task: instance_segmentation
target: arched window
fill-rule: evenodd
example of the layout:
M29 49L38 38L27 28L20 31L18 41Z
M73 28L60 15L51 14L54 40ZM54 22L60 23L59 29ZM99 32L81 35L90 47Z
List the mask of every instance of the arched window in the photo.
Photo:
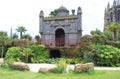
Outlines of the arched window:
M117 20L120 21L120 10L118 10L117 15Z
M113 20L113 13L111 12L110 15L110 19L112 23Z

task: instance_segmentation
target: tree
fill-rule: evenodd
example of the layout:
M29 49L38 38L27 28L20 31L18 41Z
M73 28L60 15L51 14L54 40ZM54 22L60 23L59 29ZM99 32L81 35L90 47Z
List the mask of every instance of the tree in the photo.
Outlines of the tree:
M89 33L91 33L91 35L101 35L102 33L100 30L96 29L97 30L93 30Z
M20 26L16 29L18 33L19 31L20 33L20 39L22 39L22 33L26 31L27 31L24 26Z
M38 35L35 36L36 44L41 44L40 36Z
M107 37L108 41L112 41L113 40L112 33L110 31L106 31L102 33Z
M111 22L108 26L107 30L111 31L112 33L113 31L113 36L114 42L118 41L118 32L120 29L120 24L116 22Z
M53 10L55 11L51 11L49 15L52 16L56 16L58 12L57 11L58 9Z
M36 40L39 40L40 38L39 34L38 36L37 34L35 37Z
M27 39L31 41L32 40L32 36L29 35L29 34L25 34L21 37L24 39Z
M15 32L12 37L14 39L18 39L18 36Z
M92 43L95 44L106 44L108 40L108 38L104 33L97 29L92 31L91 30L92 39Z
M1 54L1 58L3 58L4 52L4 50L6 45L11 43L11 39L9 38L8 37L7 33L2 31L0 31L0 42L2 50Z

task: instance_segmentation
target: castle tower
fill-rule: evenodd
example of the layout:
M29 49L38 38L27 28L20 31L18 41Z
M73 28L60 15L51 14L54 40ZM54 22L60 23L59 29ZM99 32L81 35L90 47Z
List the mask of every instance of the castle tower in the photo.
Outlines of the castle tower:
M106 30L108 25L112 22L116 22L120 23L120 0L114 0L113 2L113 6L112 4L111 8L109 2L106 9L105 7L104 16L104 32Z

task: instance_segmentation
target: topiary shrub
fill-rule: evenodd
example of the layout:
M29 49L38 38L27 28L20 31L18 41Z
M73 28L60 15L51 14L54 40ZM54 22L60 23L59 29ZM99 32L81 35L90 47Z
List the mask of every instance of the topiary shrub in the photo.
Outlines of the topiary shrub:
M49 56L50 58L49 53L47 49L44 45L34 45L29 47L32 51L31 62L36 63L44 63L44 60L49 58Z

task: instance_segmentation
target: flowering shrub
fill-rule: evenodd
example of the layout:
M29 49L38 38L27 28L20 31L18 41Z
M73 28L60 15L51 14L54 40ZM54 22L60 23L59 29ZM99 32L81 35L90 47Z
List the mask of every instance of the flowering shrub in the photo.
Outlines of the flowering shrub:
M9 48L6 54L6 57L5 58L8 63L11 63L15 61L21 61L22 58L20 57L22 57L21 50L19 47L13 47Z
M87 60L89 57L96 65L103 66L119 66L120 60L120 49L116 48L112 46L106 45L91 45L90 48L91 50L88 52L86 56L87 56L85 60Z
M49 53L47 49L44 45L34 45L29 47L32 51L31 62L36 63L44 63L44 60L49 58L49 56L50 58Z

